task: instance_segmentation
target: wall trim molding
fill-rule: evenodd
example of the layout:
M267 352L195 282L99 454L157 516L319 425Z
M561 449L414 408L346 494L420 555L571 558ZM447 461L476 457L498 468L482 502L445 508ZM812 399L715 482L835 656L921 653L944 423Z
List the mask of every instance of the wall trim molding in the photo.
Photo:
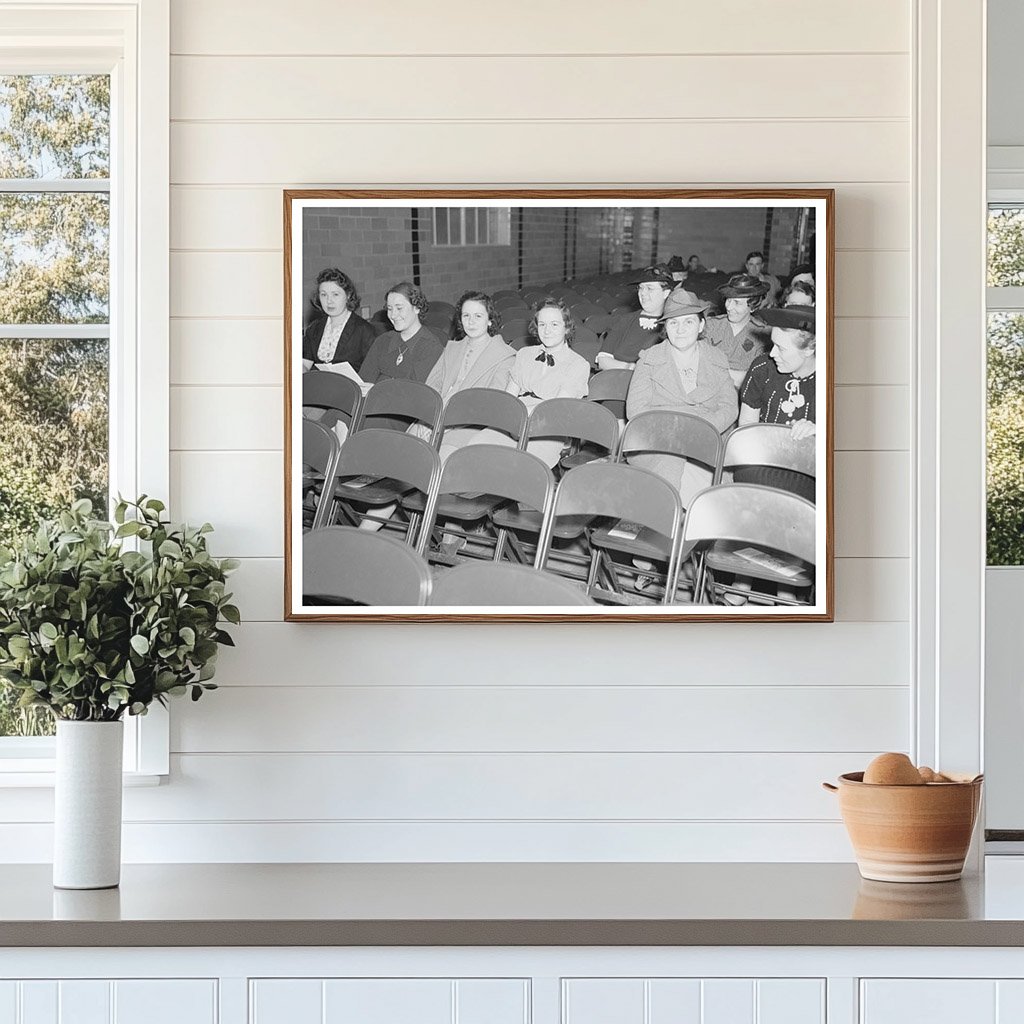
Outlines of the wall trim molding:
M966 771L982 769L984 634L985 502L985 251L986 11L976 0L916 0L914 158L914 317L916 342L916 433L912 440L915 545L915 753L920 763Z

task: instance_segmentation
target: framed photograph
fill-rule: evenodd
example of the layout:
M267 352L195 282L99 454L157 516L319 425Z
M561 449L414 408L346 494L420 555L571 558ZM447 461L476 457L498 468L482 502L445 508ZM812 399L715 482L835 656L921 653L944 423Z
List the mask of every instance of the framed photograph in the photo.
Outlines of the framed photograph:
M831 621L833 617L833 430L834 196L833 190L327 190L284 192L286 618L295 621Z

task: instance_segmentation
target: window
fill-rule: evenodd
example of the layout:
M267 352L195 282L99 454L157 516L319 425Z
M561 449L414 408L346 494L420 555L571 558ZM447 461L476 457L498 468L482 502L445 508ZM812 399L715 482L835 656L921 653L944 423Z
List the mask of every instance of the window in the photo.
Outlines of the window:
M437 208L433 209L434 242L435 246L472 246L477 245L500 246L511 245L511 208L503 207L482 208Z
M36 521L79 497L89 497L100 514L106 514L108 488L110 136L110 79L108 75L20 75L0 77L0 222L5 226L0 246L0 458L0 543L12 542ZM0 689L0 736L53 734L50 715L18 710L8 689Z
M115 5L83 0L62 4L0 1L0 224L0 483L0 541L76 495L86 495L104 513L112 494L168 496L168 135L168 0L129 0ZM49 719L29 720L11 707L10 694L0 688L0 784L47 784L53 766ZM125 770L150 775L168 771L167 715L158 708L145 717L127 720Z
M1024 208L1023 204L990 206L988 221L988 255L987 488L987 561L989 565L1024 566Z

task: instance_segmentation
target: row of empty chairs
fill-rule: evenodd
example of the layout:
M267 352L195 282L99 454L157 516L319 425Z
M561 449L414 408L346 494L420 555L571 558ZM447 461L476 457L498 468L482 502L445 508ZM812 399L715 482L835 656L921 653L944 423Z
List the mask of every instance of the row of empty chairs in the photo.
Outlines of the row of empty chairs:
M381 605L424 604L437 587L452 587L447 600L434 601L453 605L662 604L722 604L726 595L737 593L735 579L763 581L780 592L775 599L758 603L793 605L812 602L816 545L814 506L787 492L746 484L718 484L698 494L684 514L675 489L653 474L627 465L591 463L569 471L555 489L546 487L540 539L533 567L493 561L464 562L449 569L433 567L425 551L439 496L447 490L442 476L428 506L419 543L415 547L392 536L345 525L312 530L303 537L304 603L318 605L362 604ZM554 564L552 538L566 520L586 553L585 571ZM660 598L640 592L630 560L637 558L661 563ZM484 461L498 452L528 460L528 453L481 447L475 452L463 451ZM454 580L475 579L482 585L477 591L457 589ZM459 475L466 468L457 464L448 486L465 486ZM507 587L499 582L503 570L519 569L518 577L506 571ZM680 588L680 574L686 566L689 580Z
M675 454L712 465L716 483L723 469L737 465L792 465L786 428L760 424L738 429L725 444L705 421L687 414L656 410L631 420L616 446L611 430L603 439L615 450L604 459L572 467L557 485L553 471L522 447L471 444L450 454L442 469L439 452L424 440L399 431L368 428L349 436L344 445L317 423L304 420L306 436L317 439L303 450L306 524L315 529L338 523L356 526L384 507L390 509L382 524L433 563L452 565L468 557L529 562L584 583L588 593L610 603L651 603L659 594L663 604L682 600L677 584L684 557L680 524L683 511L677 490L660 477L626 463L637 452ZM721 506L724 497L701 498L705 519L721 518L716 539L736 545L756 545L813 564L802 547L794 551L785 524L807 527L813 552L814 505L783 491L749 485L724 485L750 503L750 508ZM808 603L814 575L807 567L788 565L750 549L717 563L717 571L737 574L750 562L748 576L809 591L770 603ZM538 405L530 419L541 433L579 431L567 413L589 405L581 400L557 399ZM706 589L705 561L695 558L687 584L693 601L715 600L715 589ZM642 593L632 559L661 564L649 593ZM599 406L590 406L607 416L617 433L617 422ZM451 540L462 540L461 548L445 550ZM698 515L696 498L686 514ZM750 519L743 531L731 523Z

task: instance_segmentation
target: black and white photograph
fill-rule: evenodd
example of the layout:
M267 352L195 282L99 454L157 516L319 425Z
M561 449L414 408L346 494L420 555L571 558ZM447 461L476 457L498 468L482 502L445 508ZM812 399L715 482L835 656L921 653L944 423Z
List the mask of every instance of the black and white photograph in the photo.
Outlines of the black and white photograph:
M286 617L295 620L819 620L832 619L831 495L833 191L822 189L774 191L471 192L295 191L285 192L286 454Z

